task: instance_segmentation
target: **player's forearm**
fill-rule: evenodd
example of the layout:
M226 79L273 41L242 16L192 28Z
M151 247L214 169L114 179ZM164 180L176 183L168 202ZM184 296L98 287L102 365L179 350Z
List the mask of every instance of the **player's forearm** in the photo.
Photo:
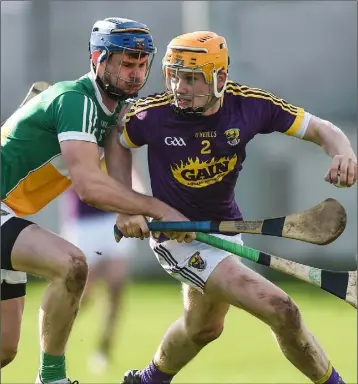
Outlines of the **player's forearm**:
M131 215L142 215L152 217L156 219L160 219L171 208L164 203L152 197L140 194L134 191L110 177L100 171L93 172L82 179L82 182L74 182L74 186L78 195L82 201L99 209Z
M108 174L116 180L127 186L128 188L132 188L132 155L131 150L125 148L120 145L117 141L119 132L115 127L106 141L105 146L105 158L106 166Z
M314 143L322 147L329 156L333 158L338 155L346 156L352 159L356 162L356 157L352 148L349 140L345 134L340 129L330 122L317 117L313 115L312 116L309 122L303 139Z
M350 142L347 136L337 127L328 121L324 121L324 126L320 126L317 133L319 143L323 148L328 155L332 158L337 155L346 155L351 158L357 161L356 156L353 150Z
M132 156L131 151L127 149L122 150L126 152L125 155L118 158L118 156L112 156L111 153L105 155L106 166L109 177L110 176L121 183L130 188L132 187Z

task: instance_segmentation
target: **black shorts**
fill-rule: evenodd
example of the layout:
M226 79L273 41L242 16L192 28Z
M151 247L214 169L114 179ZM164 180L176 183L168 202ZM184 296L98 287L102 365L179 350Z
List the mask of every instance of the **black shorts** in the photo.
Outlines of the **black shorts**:
M25 296L26 292L26 273L19 271L15 271L12 265L11 258L11 253L14 245L18 237L22 230L33 223L25 219L16 217L12 211L10 210L2 203L1 206L1 300L6 300Z
M1 301L3 301L16 298L23 297L26 295L26 282L22 283L16 283L10 284L8 283L4 280L1 284Z

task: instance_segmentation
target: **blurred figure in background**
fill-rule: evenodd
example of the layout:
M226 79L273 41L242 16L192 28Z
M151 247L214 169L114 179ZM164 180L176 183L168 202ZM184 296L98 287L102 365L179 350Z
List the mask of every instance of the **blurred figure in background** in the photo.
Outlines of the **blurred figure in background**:
M92 298L93 288L96 282L103 282L107 295L107 300L104 313L101 311L100 326L100 333L95 352L88 361L88 369L95 374L104 373L108 368L115 339L116 330L120 322L123 292L126 284L129 270L129 258L135 253L136 243L135 239L123 239L123 243L117 244L113 237L113 226L116 221L116 213L99 210L82 202L72 188L64 194L63 208L60 212L63 216L61 234L64 238L76 245L82 250L86 256L89 267L89 273L84 293L82 299L82 308L88 305ZM133 188L138 191L144 189L137 176L133 175ZM103 160L100 167L105 171L105 166ZM102 301L103 296L101 295L96 297Z

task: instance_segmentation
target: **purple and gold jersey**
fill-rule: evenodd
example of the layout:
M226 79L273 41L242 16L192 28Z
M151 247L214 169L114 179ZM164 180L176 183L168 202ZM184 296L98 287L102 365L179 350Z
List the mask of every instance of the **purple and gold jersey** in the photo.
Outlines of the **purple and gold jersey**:
M121 141L125 147L133 148L148 145L148 162L153 196L175 208L191 220L226 220L243 218L235 201L234 189L246 155L246 146L255 135L279 132L302 138L306 130L310 118L310 114L263 90L245 86L229 81L223 99L222 106L216 114L209 116L179 116L171 107L169 97L164 93L142 98L137 101L127 115Z

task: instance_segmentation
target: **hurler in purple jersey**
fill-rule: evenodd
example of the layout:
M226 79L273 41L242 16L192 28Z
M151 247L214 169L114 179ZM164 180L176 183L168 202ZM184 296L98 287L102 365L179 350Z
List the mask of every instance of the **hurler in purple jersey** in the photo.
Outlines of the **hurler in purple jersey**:
M123 161L118 165L124 174L128 172L130 149L147 145L149 169L153 196L175 208L191 220L220 220L241 219L241 213L235 201L234 190L246 156L246 146L256 135L277 132L315 143L323 148L332 159L330 168L325 177L326 181L337 184L340 169L340 183L349 187L356 182L357 170L356 157L346 136L339 128L264 90L249 87L228 79L229 58L225 39L212 32L199 31L178 36L169 43L163 62L163 72L166 83L166 92L139 99L127 115L120 141ZM159 262L168 273L183 283L184 301L184 315L169 328L152 361L145 369L128 371L124 379L123 384L144 384L167 383L209 343L219 337L223 330L225 316L231 305L245 310L267 324L271 328L284 355L304 376L317 383L336 384L343 382L317 340L304 324L299 308L287 294L271 282L242 264L236 256L195 241L188 244L157 237L149 241ZM148 236L148 232L142 230L145 220L143 216L118 215L117 224L126 237ZM231 241L242 243L241 235L230 237ZM266 378L270 381L270 371Z

